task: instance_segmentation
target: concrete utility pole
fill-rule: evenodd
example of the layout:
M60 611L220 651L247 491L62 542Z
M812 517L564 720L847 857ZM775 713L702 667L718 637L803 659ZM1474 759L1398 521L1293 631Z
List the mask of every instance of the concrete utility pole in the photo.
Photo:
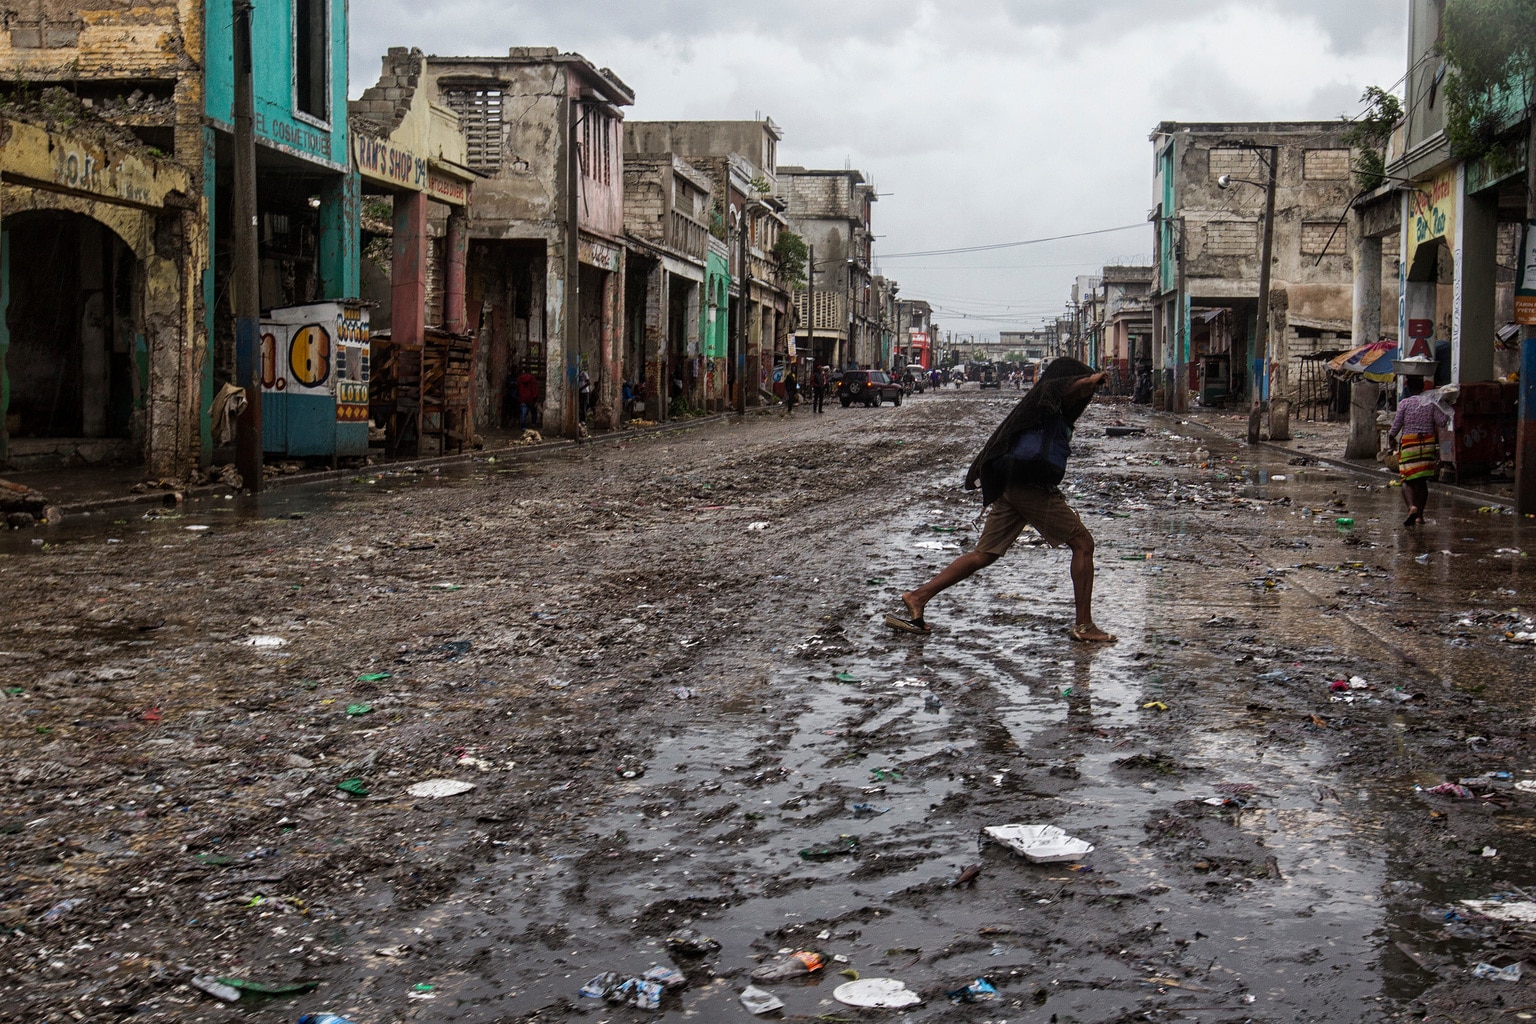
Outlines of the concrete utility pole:
M1536 325L1527 323L1521 326L1520 357L1520 378L1517 429L1514 504L1517 515L1536 515ZM1532 94L1527 104L1528 123L1527 166L1527 232L1536 234L1536 201L1536 82L1531 83ZM1532 242L1527 238L1525 250L1530 253ZM1527 268L1527 275L1536 273L1536 268Z
M814 284L815 264L815 252L813 244L809 248L809 255L806 267L807 289L806 318L806 347L811 356L813 366L819 363L814 344L814 302L815 288Z
M236 462L245 486L255 493L263 487L263 455L260 362L260 325L259 262L251 27L253 6L250 0L233 0L234 102L234 183L232 207L234 280L232 303L235 320L236 382L245 389L247 403L236 423Z
M1250 445L1259 443L1261 423L1265 404L1263 400L1267 373L1267 356L1274 210L1277 172L1277 146L1255 147L1255 149L1268 151L1267 183L1265 187L1265 209L1262 232L1257 324L1256 326L1252 396L1247 440Z
M748 237L747 226L748 202L744 199L738 224L740 269L740 306L737 317L737 329L735 333L736 357L735 361L737 382L736 403L738 415L745 415L747 384L745 379L746 355L746 323L750 275L748 271Z

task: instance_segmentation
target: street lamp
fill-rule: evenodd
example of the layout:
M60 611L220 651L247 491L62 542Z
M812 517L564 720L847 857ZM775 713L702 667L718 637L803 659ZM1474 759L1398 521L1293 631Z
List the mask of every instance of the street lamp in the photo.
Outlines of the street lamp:
M1277 146L1260 147L1249 147L1256 152L1267 149L1267 182L1263 184L1223 174L1217 178L1218 188L1227 189L1237 182L1264 189L1265 203L1262 231L1258 305L1254 352L1252 358L1251 403L1247 440L1250 445L1259 443L1261 421L1267 406L1263 398L1268 378L1268 355L1269 309L1277 162ZM1281 396L1271 410L1271 440L1288 440L1288 405Z

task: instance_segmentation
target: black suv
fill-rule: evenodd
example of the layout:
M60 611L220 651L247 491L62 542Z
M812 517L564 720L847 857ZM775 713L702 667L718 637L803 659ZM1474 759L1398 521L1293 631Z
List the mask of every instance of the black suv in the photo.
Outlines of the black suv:
M887 399L897 406L901 405L903 390L900 384L891 380L884 371L868 370L845 370L837 383L836 394L842 406L846 408L857 401L868 407L878 406Z

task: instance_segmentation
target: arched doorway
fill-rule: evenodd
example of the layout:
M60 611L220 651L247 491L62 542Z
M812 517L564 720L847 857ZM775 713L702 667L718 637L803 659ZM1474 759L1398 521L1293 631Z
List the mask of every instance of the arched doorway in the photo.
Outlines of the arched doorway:
M135 406L142 403L136 384L135 353L143 349L134 326L139 320L139 261L130 248L110 228L81 214L56 210L31 210L6 217L9 251L8 307L6 317L10 343L6 358L10 395L5 417L14 457L27 440L68 438L129 439Z

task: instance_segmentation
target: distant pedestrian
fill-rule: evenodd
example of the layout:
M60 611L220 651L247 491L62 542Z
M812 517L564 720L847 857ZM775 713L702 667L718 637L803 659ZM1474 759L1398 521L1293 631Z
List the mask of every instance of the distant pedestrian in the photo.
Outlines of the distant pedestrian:
M783 379L784 399L786 410L786 415L792 416L794 407L798 401L799 384L797 374L792 364L786 368Z
M823 365L815 367L812 373L812 385L813 413L820 414L824 412L824 402L830 382L830 375L829 368Z
M539 383L537 377L526 367L516 379L516 388L519 411L519 427L525 430L537 426L538 420Z
M1428 481L1436 475L1439 459L1439 433L1449 421L1429 391L1430 378L1426 376L1406 376L1405 380L1409 395L1400 401L1387 438L1396 446L1399 474L1402 481L1403 502L1409 511L1403 525L1412 526L1423 522L1428 495Z
M593 400L593 388L591 378L584 368L579 371L577 376L579 411L579 419L584 422L592 408Z
M958 557L926 583L901 595L907 615L887 614L884 622L894 630L925 634L932 631L924 618L924 607L934 596L991 564L1007 551L1026 526L1032 526L1050 546L1067 546L1071 551L1070 573L1075 601L1075 623L1069 633L1074 641L1108 643L1117 639L1093 623L1094 538L1057 487L1064 475L1071 430L1106 377L1073 358L1058 358L993 433L966 472L965 488L980 487L988 518L975 549Z

